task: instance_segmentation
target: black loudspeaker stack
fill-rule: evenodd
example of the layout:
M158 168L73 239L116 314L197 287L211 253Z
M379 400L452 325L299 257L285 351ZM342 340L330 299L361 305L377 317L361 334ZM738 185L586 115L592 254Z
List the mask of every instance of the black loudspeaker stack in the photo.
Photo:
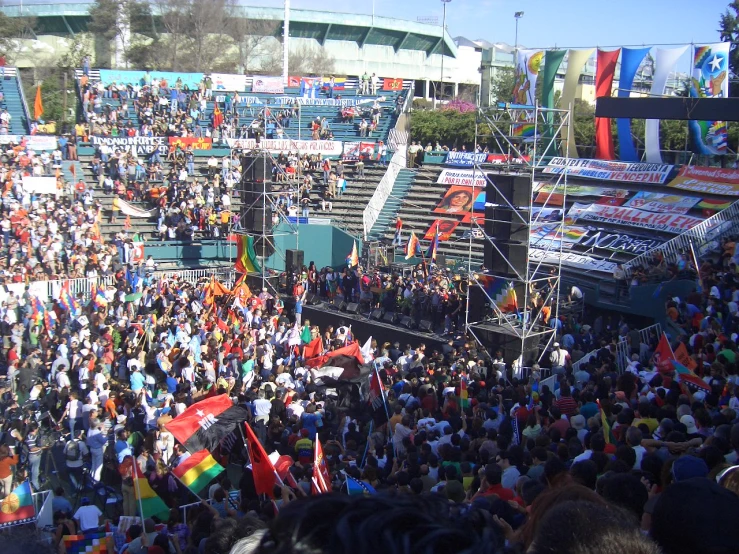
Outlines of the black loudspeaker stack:
M271 203L264 196L272 192L271 173L268 169L268 164L264 156L256 155L246 155L241 158L242 179L241 184L242 203L241 224L243 229L255 237L255 250L258 256L270 256L274 250L270 241L263 237L272 233L272 222Z
M285 252L285 268L287 279L288 292L292 292L292 288L296 281L295 275L300 273L304 264L304 250L288 249Z
M530 205L531 189L531 180L525 176L498 174L488 174L489 178L495 185L488 183L486 189L485 232L495 243L497 250L486 240L484 246L484 264L493 275L515 279L517 271L522 276L526 271L527 244L529 237L529 228L520 219L511 206L518 208L524 208Z

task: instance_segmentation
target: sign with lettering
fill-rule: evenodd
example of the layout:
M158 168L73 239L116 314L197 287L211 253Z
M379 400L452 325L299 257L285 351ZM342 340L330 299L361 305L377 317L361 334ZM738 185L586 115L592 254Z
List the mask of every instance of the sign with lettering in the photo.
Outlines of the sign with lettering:
M668 214L659 214L622 206L618 207L596 204L587 205L575 203L566 215L569 219L575 221L582 220L618 224L679 234L701 223L703 219L686 215Z
M160 155L167 155L169 147L169 142L168 137L143 137L139 136L133 137L106 137L92 136L90 139L93 146L98 147L106 145L114 151L124 151L128 152L134 150L138 156L149 156L158 151Z
M663 184L673 169L674 165L647 163L633 163L612 161L581 159L568 159L556 157L549 162L548 166L544 168L543 173L560 174L566 171L569 176L610 181Z

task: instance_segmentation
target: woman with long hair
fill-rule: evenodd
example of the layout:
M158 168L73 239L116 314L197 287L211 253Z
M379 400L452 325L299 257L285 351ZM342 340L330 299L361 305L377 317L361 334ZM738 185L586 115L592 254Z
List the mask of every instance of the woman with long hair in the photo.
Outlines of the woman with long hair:
M0 446L0 499L4 498L9 495L12 490L12 483L13 479L12 466L18 465L19 458L17 454L12 455L10 448L4 444Z

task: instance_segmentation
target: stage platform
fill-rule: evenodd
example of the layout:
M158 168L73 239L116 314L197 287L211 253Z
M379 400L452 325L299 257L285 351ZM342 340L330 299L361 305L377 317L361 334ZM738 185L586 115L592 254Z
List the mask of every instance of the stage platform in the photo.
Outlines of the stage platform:
M336 329L340 326L351 326L354 336L362 343L371 336L380 344L387 342L393 343L398 341L403 349L407 343L413 348L422 343L427 346L427 351L438 349L449 341L449 336L443 336L433 333L426 333L379 321L368 319L365 315L342 312L330 307L324 302L318 304L303 306L302 318L310 321L312 325L319 325L323 331L330 324Z

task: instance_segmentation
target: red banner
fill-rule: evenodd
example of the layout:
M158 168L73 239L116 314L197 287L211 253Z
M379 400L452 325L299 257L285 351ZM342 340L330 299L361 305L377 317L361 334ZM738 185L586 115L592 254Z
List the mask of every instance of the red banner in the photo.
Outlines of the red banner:
M185 149L190 145L195 150L208 150L212 149L212 138L180 137L169 137L169 144L172 146L180 146L180 148Z
M612 90L612 85L618 58L621 50L605 51L599 49L597 53L596 88L596 98L611 96ZM615 149L611 127L611 120L608 118L601 118L597 117L595 120L595 142L596 146L595 159L610 160L615 159Z
M445 241L449 239L460 222L456 220L436 219L431 225L423 238L425 240L433 240L438 224L439 236L439 241Z
M388 91L398 91L402 90L403 86L403 79L399 78L383 78L383 90Z

